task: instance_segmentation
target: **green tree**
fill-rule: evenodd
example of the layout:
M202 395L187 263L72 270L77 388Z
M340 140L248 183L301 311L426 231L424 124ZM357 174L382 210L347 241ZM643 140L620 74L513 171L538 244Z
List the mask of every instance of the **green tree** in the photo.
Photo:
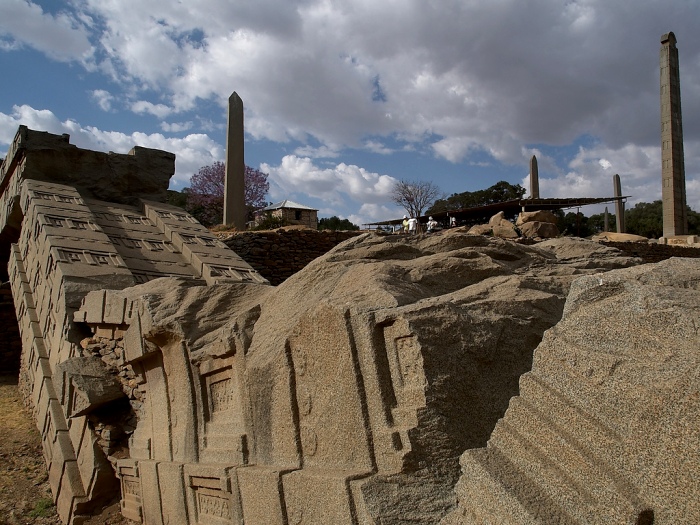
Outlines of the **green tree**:
M688 230L689 234L694 235L700 235L700 213L691 210L689 206L687 210L688 224Z
M590 219L580 212L569 212L565 214L562 210L557 210L554 214L558 216L557 226L561 234L566 236L587 237L599 232L590 224Z
M588 219L588 224L590 228L594 234L599 233L605 231L605 217L604 213L600 213L591 215ZM608 232L616 232L616 218L615 214L608 213Z
M661 199L650 203L642 202L637 204L632 208L625 211L625 232L651 238L657 238L663 236L663 207Z
M500 181L487 189L470 192L455 193L448 197L443 199L438 199L427 211L428 214L457 210L481 206L513 200L520 199L524 196L526 190L519 184L513 185L505 181Z
M638 203L631 209L625 211L625 228L627 233L631 233L651 238L663 237L663 205L661 200L657 200L652 203ZM700 213L693 211L688 205L687 209L688 227L688 233L692 235L696 235L700 234Z
M333 216L329 218L323 218L319 219L318 224L318 230L359 230L360 228L347 219L341 219L337 216Z

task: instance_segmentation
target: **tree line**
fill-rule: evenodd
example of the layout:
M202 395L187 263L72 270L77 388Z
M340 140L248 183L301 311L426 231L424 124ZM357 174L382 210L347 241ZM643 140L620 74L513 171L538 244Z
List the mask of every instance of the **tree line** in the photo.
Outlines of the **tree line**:
M625 233L635 234L649 238L658 238L663 236L663 207L661 199L651 203L643 202L638 203L633 207L624 211L624 219ZM569 235L585 237L599 233L604 230L604 213L594 214L589 217L580 212L568 212L558 211L559 220L558 225L560 232L564 235ZM687 209L688 225L688 234L693 235L700 235L700 213L693 211L688 205ZM616 232L616 214L609 214L608 219L610 232Z
M488 205L523 198L526 191L521 185L500 181L488 188L471 192L454 193L449 196L440 196L439 188L428 182L417 182L399 181L394 187L391 198L393 202L405 209L409 216L418 217L428 215ZM663 237L663 218L662 201L658 200L651 203L642 202L625 211L625 232L651 238ZM580 212L557 210L553 212L558 218L557 226L562 235L587 237L603 232L605 228L605 213L600 213L587 216ZM700 214L687 207L688 233L692 235L700 235ZM616 232L616 214L608 214L608 231ZM514 220L515 216L507 218Z

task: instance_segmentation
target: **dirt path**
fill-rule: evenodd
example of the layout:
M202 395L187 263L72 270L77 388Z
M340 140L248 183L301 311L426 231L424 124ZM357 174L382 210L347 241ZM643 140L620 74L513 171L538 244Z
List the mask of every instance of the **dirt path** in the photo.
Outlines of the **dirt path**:
M39 434L37 429L26 410L19 396L16 377L0 376L0 525L60 525L61 523L56 513L49 487ZM90 519L85 525L134 525L119 514L119 508L116 504L105 509L103 513Z

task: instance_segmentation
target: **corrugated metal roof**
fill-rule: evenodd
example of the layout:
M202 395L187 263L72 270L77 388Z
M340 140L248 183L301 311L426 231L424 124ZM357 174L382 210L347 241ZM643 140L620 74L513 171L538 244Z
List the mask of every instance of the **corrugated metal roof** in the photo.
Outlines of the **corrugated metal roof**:
M271 211L284 208L291 209L305 210L314 211L318 211L318 210L295 202L287 199L286 200L276 203L270 205L258 211Z

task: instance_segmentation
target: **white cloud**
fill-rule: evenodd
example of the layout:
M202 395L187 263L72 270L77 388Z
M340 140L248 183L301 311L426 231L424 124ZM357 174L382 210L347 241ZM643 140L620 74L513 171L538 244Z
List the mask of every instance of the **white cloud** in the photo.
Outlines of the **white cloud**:
M60 61L87 60L91 55L93 50L86 28L78 19L66 12L61 12L55 15L45 13L39 5L25 0L3 0L2 11L0 18L0 38L4 37L9 40L2 41L2 48L11 49L21 44L27 45Z
M338 205L352 201L358 206L366 204L381 204L388 201L390 192L395 182L394 177L372 173L355 165L339 164L332 168L321 168L313 164L309 157L301 158L291 154L283 157L280 165L276 166L261 164L261 170L269 174L269 180L271 184L270 193L274 200L280 200L296 193L302 193Z
M20 27L20 15L36 22L23 30L29 37L39 40L42 27L61 28L78 45L71 56L80 56L89 49L88 34L99 49L100 70L110 72L116 81L137 91L152 87L172 102L171 112L193 110L200 100L213 100L223 105L233 89L237 90L246 104L246 130L255 138L279 141L315 139L320 155L350 146L386 154L392 152L379 139L391 136L417 145L428 139L436 156L457 163L476 152L485 152L503 163L520 162L519 151L524 143L568 144L583 134L599 136L616 148L629 141L644 145L656 141L658 100L656 65L660 35L671 27L680 35L684 64L699 63L700 51L694 20L700 18L700 5L693 0L680 0L667 6L653 0L638 0L633 11L623 3L594 0L562 3L555 0L538 0L533 6L512 0L497 3L444 0L437 4L418 0L406 0L398 10L392 2L359 1L349 4L319 0L267 0L233 3L210 0L179 2L124 0L84 0L56 16L44 14L38 6L19 0L8 0ZM161 103L141 100L152 105L136 109L163 118L169 111ZM700 104L692 97L687 115L697 114ZM698 74L687 89L697 91ZM686 126L697 137L700 125ZM46 45L40 49L48 53L56 46Z
M359 209L357 213L352 214L347 218L352 222L360 226L375 222L379 222L392 218L400 217L404 213L404 210L391 206L368 203L362 205Z
M159 118L164 118L172 113L172 109L164 104L154 104L150 102L141 100L135 102L131 104L131 110L136 113L139 114L147 113L155 116Z
M325 146L315 147L306 144L306 146L297 148L295 149L294 154L301 157L320 158L335 158L339 156L339 151L334 147Z
M435 152L436 156L443 158L454 163L461 161L467 154L471 148L474 148L475 144L473 140L465 137L452 137L442 139L432 144L432 147Z
M364 147L365 149L374 153L385 155L389 155L395 152L394 150L388 147L381 142L369 140L364 142Z
M175 133L185 131L192 129L193 125L194 125L192 121L186 121L188 122L173 123L161 122L160 127L165 132L173 132Z
M186 133L193 144L146 132L143 137L178 153L178 182L186 180L180 166L210 163L220 149L208 134L218 130L228 96L235 89L244 100L246 132L254 138L289 144L290 157L266 159L279 174L275 192L301 192L337 203L380 204L382 176L348 164L319 168L311 159L340 159L348 147L388 156L381 161L425 155L465 166L465 172L481 167L526 166L533 150L566 147L567 151L538 156L542 196L586 196L611 194L611 174L620 173L624 192L649 201L658 190L658 38L672 28L679 39L689 203L696 202L700 132L700 3L695 0L637 0L633 3L602 0L499 2L405 0L399 9L394 1L260 0L252 2L133 0L84 0L61 3L50 12L27 0L5 0L0 25L0 49L8 54L30 46L57 60L82 62L85 68L114 80L108 90L92 90L93 100L112 116L118 115L116 99L141 116L138 124L160 118L151 131ZM37 129L71 133L87 144L129 143L137 134L103 132L32 109L18 93L0 115L0 125L21 121ZM584 138L590 146L571 156L567 148ZM65 76L80 77L83 71L73 64ZM162 122L176 114L181 122ZM123 122L102 129L120 129Z
M103 111L110 111L112 108L112 102L114 98L108 91L99 89L91 91L91 96Z

